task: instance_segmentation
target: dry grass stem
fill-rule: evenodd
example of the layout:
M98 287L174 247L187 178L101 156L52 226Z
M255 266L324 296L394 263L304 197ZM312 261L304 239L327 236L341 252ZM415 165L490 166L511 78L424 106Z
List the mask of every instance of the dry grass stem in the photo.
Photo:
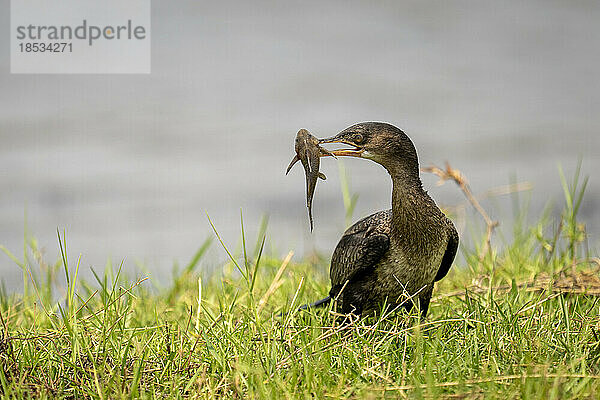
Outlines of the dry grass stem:
M448 162L445 163L445 169L443 169L434 165L428 167L422 168L422 171L434 174L440 178L438 185L442 185L448 180L454 181L459 187L469 202L483 218L486 225L486 234L484 244L479 256L479 262L481 266L485 257L491 252L491 239L494 229L498 226L499 222L491 219L489 215L481 205L477 199L473 194L468 184L466 177L457 169L452 168ZM519 187L514 186L513 189L518 189ZM511 188L503 188L505 190Z

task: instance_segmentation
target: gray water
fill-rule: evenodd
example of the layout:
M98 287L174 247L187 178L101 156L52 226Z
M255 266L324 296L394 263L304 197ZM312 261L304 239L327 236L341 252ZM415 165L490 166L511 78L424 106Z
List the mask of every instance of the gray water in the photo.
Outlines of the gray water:
M211 232L207 212L226 242L235 248L239 235L240 208L251 237L264 213L269 215L269 246L282 255L293 249L298 256L313 249L329 254L345 226L336 161L324 160L322 169L330 179L319 183L314 203L315 232L309 235L302 170L298 166L286 177L283 172L292 156L293 138L298 128L307 128L320 137L328 136L356 122L382 119L403 128L416 144L422 165L449 161L467 176L475 193L508 183L511 174L534 185L530 194L532 215L537 215L549 199L562 200L557 164L571 174L580 156L590 181L582 212L594 244L598 243L600 216L597 211L600 132L600 3L596 1L448 1L431 3L422 1L250 2L153 1L151 75L10 75L7 28L0 39L0 243L18 255L22 254L24 222L52 262L58 255L56 228L66 229L70 259L82 253L82 269L102 268L109 257L130 267L144 263L156 283L169 274L174 261L185 263ZM345 163L359 198L355 218L389 206L390 182L382 168L367 161L351 159ZM424 184L440 205L456 205L464 200L456 188L448 184L437 188L434 177L424 175ZM0 252L0 275L9 290L19 290L22 272ZM202 268L222 263L226 256L216 245ZM9 26L9 0L0 0L0 25ZM493 215L510 226L510 201L500 198L506 212ZM464 221L456 220L460 230L466 231Z

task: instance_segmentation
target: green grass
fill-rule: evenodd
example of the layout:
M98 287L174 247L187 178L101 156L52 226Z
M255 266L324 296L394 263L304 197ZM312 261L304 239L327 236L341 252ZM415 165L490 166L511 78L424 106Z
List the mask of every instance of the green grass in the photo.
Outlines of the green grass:
M121 266L94 273L95 280L86 283L79 278L79 262L68 259L67 240L62 232L58 236L61 258L56 264L46 265L34 240L27 237L23 260L2 248L26 276L23 295L0 294L0 393L11 398L179 398L387 398L595 398L600 391L600 309L597 260L588 253L584 225L576 220L584 185L577 183L579 172L570 187L563 178L566 206L560 222L545 217L535 224L516 223L513 242L493 245L489 254L480 255L481 242L461 244L462 254L446 279L437 284L427 320L420 321L417 314L384 313L374 318L342 322L328 309L294 312L298 305L323 297L328 291L328 261L299 262L264 252L265 223L256 243L247 243L242 224L241 250L234 252L223 242L223 254L229 258L218 275L205 277L198 267L208 246L221 246L219 237L204 243L166 289L155 290L147 279L127 280ZM345 194L349 206L353 205L348 190Z

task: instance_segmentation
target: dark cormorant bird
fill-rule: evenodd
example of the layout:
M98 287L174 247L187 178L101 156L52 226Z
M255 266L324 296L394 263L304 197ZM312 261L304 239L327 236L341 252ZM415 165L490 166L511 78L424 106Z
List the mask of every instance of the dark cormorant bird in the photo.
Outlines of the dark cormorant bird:
M426 315L435 282L439 281L447 275L457 252L459 237L454 225L442 212L424 189L420 180L417 154L413 143L403 131L393 125L377 122L366 122L351 126L331 138L321 139L319 143L344 143L354 148L331 151L337 156L349 156L369 159L383 166L390 174L393 184L391 209L375 213L357 222L344 233L333 253L330 270L332 287L327 297L311 305L316 306L328 303L332 299L337 299L339 309L344 313L364 314L379 311L384 304L390 307L401 305L408 310L418 304L422 317Z

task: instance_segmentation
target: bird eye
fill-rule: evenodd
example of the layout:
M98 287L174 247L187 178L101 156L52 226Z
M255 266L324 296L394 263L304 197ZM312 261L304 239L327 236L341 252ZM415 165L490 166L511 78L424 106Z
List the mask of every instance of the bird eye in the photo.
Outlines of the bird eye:
M358 133L353 135L353 141L356 143L361 143L363 140L363 135Z

